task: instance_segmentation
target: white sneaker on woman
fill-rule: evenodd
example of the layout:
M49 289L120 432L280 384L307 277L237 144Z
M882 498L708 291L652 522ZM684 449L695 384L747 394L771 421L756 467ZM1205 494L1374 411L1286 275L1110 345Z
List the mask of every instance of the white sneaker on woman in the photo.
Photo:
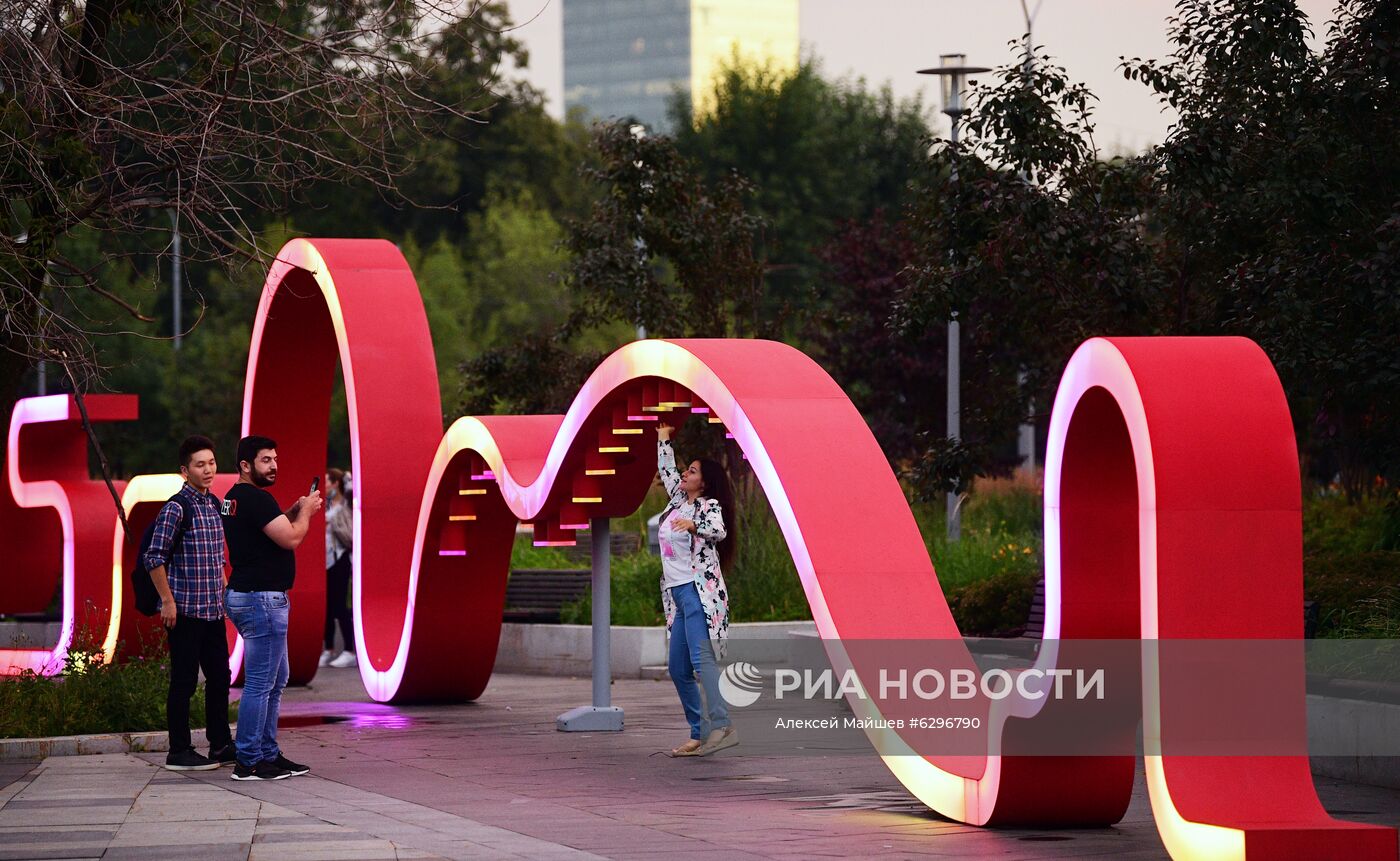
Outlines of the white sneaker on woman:
M321 654L318 661L318 667L324 667L328 666L336 655L336 652L329 650L324 650Z
M357 658L355 653L347 650L343 652L328 664L333 668L352 668L358 666Z

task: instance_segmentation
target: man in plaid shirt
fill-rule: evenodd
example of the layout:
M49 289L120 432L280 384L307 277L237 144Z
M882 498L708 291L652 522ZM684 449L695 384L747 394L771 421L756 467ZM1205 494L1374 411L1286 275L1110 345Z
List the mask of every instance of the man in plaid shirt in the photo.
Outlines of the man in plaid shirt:
M157 517L150 543L143 560L160 597L160 616L168 634L170 675L167 703L169 746L166 768L173 770L209 770L234 762L235 756L228 720L230 673L223 607L225 546L219 499L209 491L217 471L213 441L197 434L186 439L179 448L180 471L186 482L178 494L164 505ZM211 752L207 758L193 750L189 720L190 703L202 668L206 682L206 730Z

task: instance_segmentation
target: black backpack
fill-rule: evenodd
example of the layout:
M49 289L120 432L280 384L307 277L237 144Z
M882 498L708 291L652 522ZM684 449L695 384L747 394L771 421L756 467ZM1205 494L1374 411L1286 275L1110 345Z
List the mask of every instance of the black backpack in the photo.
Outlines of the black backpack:
M144 562L144 558L152 543L156 522L153 520L143 533L139 546L135 565L130 575L135 607L144 616L154 616L159 610L160 597ZM181 508L181 519L171 543L171 559L181 543L192 516L191 508L179 493L170 498L166 503L175 502Z

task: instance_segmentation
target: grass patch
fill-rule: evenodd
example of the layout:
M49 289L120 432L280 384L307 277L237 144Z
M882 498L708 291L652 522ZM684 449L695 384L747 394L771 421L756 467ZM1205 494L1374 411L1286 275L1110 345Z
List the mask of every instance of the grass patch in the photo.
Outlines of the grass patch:
M46 676L28 669L15 676L0 677L0 738L22 738L163 730L167 727L165 709L169 678L168 657L163 639L145 643L139 655L127 661L110 664L102 663L102 652L96 636L86 629L80 629L59 673ZM204 686L201 681L191 700L191 728L204 727ZM237 703L230 704L229 720L235 720Z

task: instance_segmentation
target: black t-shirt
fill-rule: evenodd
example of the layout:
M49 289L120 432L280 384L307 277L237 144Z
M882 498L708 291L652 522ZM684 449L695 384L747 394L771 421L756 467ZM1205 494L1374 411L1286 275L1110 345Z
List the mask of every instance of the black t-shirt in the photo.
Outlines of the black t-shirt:
M293 551L279 547L263 530L266 525L283 514L275 498L267 491L248 483L241 482L234 485L225 496L221 513L232 569L228 585L230 589L241 592L264 591L287 591L292 587L295 574L295 556Z

